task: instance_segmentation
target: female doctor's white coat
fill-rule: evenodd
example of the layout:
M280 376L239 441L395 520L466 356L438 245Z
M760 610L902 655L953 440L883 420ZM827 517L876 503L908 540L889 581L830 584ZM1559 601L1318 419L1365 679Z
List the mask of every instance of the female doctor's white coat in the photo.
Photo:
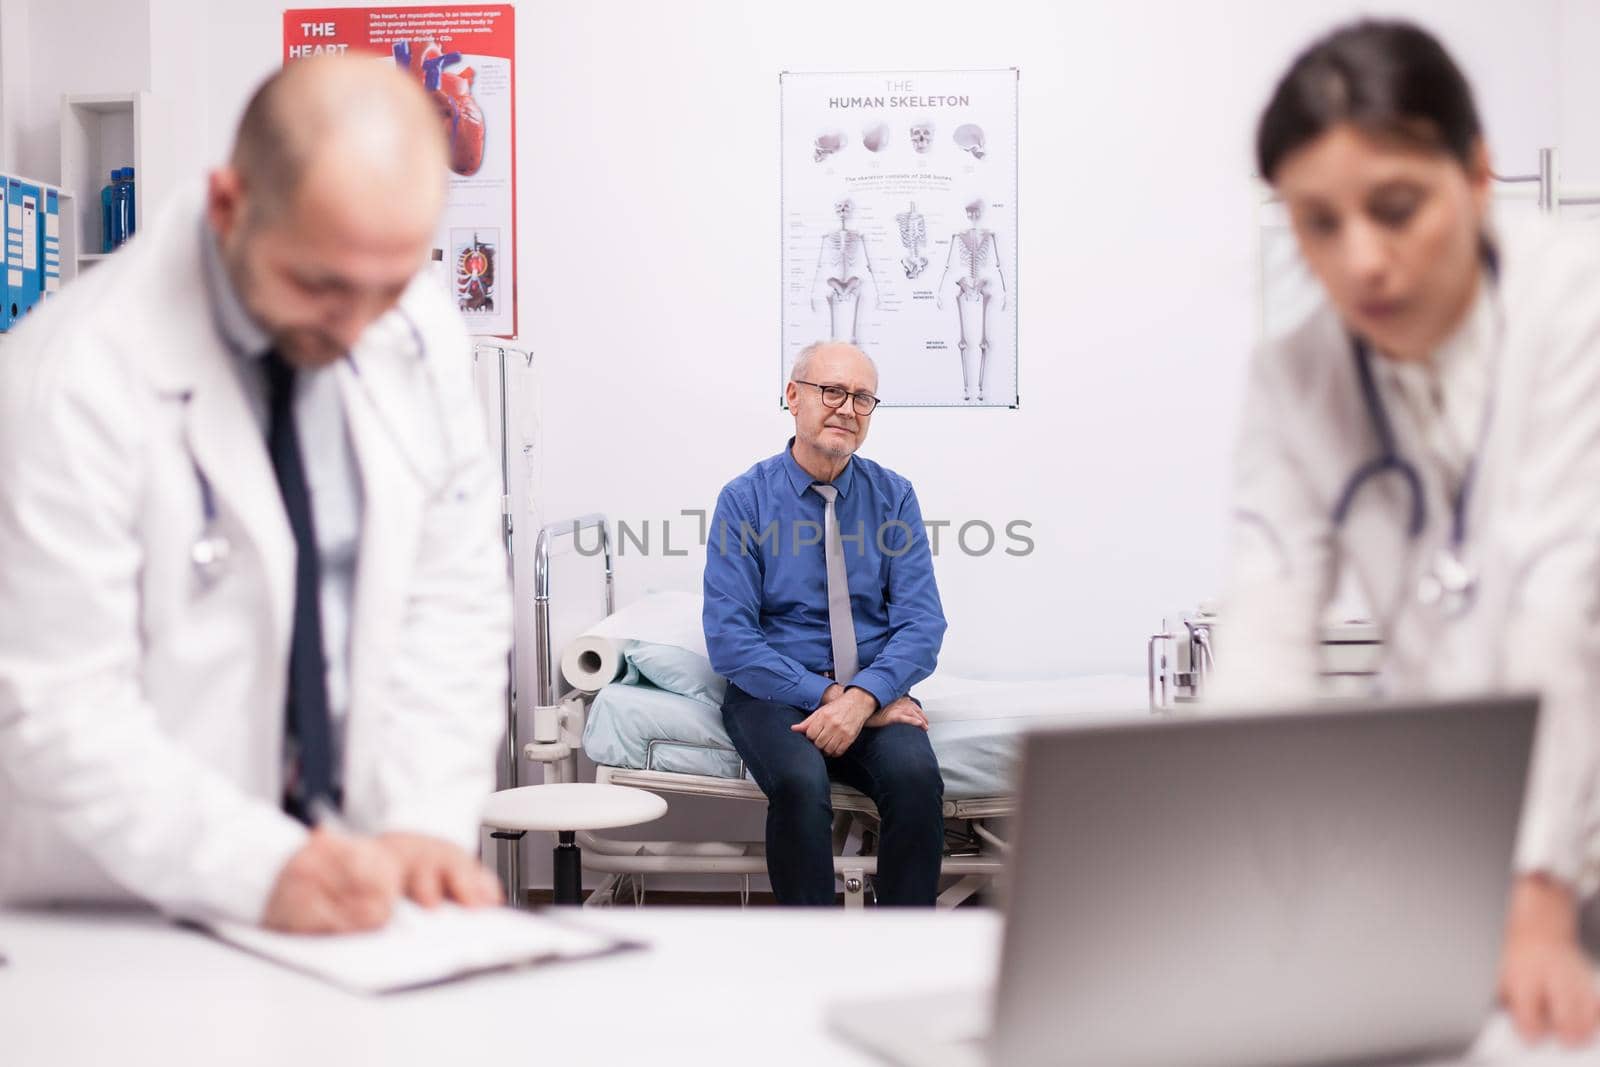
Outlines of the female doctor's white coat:
M1392 473L1366 482L1342 527L1332 521L1336 503L1354 472L1381 452L1360 388L1349 334L1328 305L1283 339L1263 345L1252 366L1236 462L1231 570L1218 636L1217 703L1295 697L1308 691L1316 675L1320 623L1342 577L1355 580L1378 624L1385 644L1384 691L1393 695L1437 695L1488 690L1535 690L1542 694L1542 716L1516 866L1593 886L1597 722L1600 718L1600 332L1600 260L1593 237L1529 222L1498 238L1499 281L1480 287L1478 302L1451 346L1480 382L1453 395L1475 397L1466 447L1476 455L1476 473L1467 499L1464 562L1478 575L1476 595L1459 618L1421 601L1418 587L1450 533L1452 510L1444 464L1432 461L1421 418L1388 373L1375 375L1401 458L1415 465L1425 488L1427 527L1414 542L1405 536L1412 496Z
M293 607L295 549L261 431L205 299L199 198L191 199L30 316L0 352L0 899L140 897L174 913L259 920L280 867L304 841L305 830L280 811L286 675ZM370 328L336 372L364 501L351 626L343 773L344 814L358 831L406 830L431 834L476 850L479 807L494 785L494 745L501 732L510 618L505 557L499 538L499 487L471 391L468 336L446 295L421 274L394 311ZM232 544L227 567L209 580L191 562L191 551L207 526L197 467L214 491L215 530Z

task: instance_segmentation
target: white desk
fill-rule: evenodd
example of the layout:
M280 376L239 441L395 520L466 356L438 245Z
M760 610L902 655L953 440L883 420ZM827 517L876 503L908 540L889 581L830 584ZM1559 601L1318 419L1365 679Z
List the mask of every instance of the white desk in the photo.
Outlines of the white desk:
M826 1006L839 998L937 990L987 980L994 972L1000 927L996 915L976 909L952 913L887 913L619 909L581 914L581 922L652 942L649 950L498 976L379 999L351 995L143 914L0 911L0 949L11 961L0 969L0 1061L9 1067L102 1065L166 1067L206 1063L356 1067L363 1064L489 1067L498 1063L863 1064L874 1062L832 1038L823 1025ZM1578 1053L1520 1051L1501 1020L1487 1031L1478 1063L1592 1065L1600 1061L1600 1048Z

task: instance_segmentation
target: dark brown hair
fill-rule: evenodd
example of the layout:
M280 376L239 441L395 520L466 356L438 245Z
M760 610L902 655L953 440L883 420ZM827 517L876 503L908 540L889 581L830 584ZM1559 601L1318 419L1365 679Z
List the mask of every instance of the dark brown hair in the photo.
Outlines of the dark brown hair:
M1449 153L1469 169L1483 132L1469 83L1438 40L1418 26L1405 21L1364 20L1339 29L1313 43L1295 59L1278 84L1260 120L1255 141L1258 173L1270 182L1286 157L1338 124L1348 122L1370 133L1431 150Z

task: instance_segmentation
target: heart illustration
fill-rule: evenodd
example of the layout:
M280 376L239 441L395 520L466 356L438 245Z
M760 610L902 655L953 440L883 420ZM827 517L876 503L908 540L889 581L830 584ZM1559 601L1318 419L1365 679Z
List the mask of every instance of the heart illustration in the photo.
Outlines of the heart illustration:
M454 73L445 69L460 62L463 56L458 52L445 53L436 42L429 39L394 43L393 54L398 67L418 77L438 108L448 141L451 169L457 174L468 176L475 174L483 163L486 129L482 110L472 93L475 71L470 66Z

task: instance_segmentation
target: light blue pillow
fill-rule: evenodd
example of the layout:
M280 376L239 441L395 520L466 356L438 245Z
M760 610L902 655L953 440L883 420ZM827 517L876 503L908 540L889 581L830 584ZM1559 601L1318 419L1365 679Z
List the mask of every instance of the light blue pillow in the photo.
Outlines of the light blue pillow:
M726 680L715 673L706 657L675 646L634 641L629 642L624 654L630 666L638 671L647 681L661 689L696 700L720 710L728 686Z

